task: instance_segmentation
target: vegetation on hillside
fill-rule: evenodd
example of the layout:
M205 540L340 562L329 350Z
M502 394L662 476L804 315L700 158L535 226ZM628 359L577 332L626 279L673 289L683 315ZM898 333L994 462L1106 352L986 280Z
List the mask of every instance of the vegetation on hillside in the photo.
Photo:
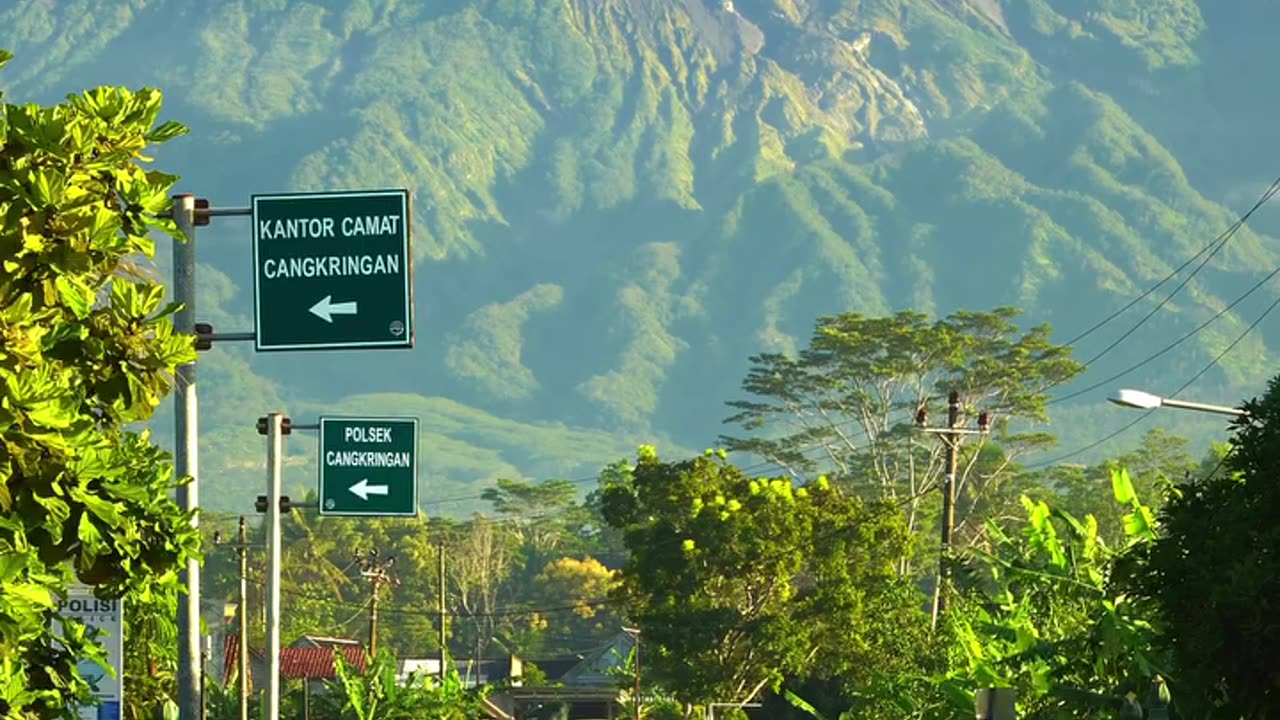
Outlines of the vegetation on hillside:
M1228 85L1239 54L1221 39L1274 13L1256 3L1228 11L1185 0L999 3L868 0L821 3L768 0L704 3L473 0L429 7L396 1L236 3L182 9L174 2L120 4L87 0L74 11L27 1L0 12L24 60L6 70L6 84L36 98L108 79L161 86L200 138L165 150L163 157L214 203L239 204L248 192L390 185L414 190L419 314L425 319L420 348L411 353L276 360L226 346L205 354L206 468L227 477L226 491L205 496L230 509L257 484L252 420L270 408L379 407L388 392L439 413L540 437L537 448L554 448L560 467L539 463L534 445L507 441L503 429L432 437L435 486L447 497L504 475L586 474L602 460L571 437L600 431L627 448L651 439L695 448L716 435L721 413L692 401L693 392L730 400L752 354L798 350L815 316L845 312L885 315L907 308L942 317L957 309L1015 305L1064 334L1082 330L1158 281L1229 226L1235 215L1215 201L1259 178L1206 165L1183 138L1194 116L1196 132L1233 144L1201 84ZM1245 228L1139 333L1088 369L1103 376L1145 357L1143 343L1174 337L1208 319L1264 270L1280 263L1274 240ZM231 330L249 323L249 276L239 221L222 218L202 232L202 315ZM1134 385L1192 374L1252 320L1244 303L1179 348L1127 377ZM1233 394L1262 378L1269 338L1253 333L1204 380L1217 391ZM1071 402L1058 410L1062 446L1076 449L1099 439L1091 410ZM1122 331L1112 328L1080 348L1088 355ZM1182 156L1194 157L1195 177L1183 172ZM1163 297L1157 293L1132 311L1139 314Z

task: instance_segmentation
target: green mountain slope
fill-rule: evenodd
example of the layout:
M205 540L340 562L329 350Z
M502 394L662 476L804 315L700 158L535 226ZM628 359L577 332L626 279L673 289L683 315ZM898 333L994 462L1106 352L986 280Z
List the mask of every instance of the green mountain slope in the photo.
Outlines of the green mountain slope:
M227 478L212 502L238 507L260 482L253 418L275 407L306 415L337 408L421 413L432 493L465 488L501 475L586 474L645 439L696 449L715 437L751 353L802 346L814 316L847 309L880 314L909 306L937 313L1015 303L1069 337L1141 293L1223 231L1269 182L1267 159L1248 149L1264 141L1265 100L1238 92L1262 58L1257 28L1280 14L1259 0L1226 7L1181 0L530 0L229 2L81 0L56 6L30 0L0 13L17 58L0 78L12 98L43 100L98 82L160 86L169 97L169 113L194 130L158 159L185 178L183 187L224 205L243 204L251 192L405 185L414 192L420 346L412 352L254 356L242 348L219 348L204 356L204 470ZM1213 316L1280 261L1267 216L1259 216L1179 296L1076 383L1081 387L1125 368ZM201 230L202 315L221 329L246 329L251 314L247 227L228 218ZM1222 351L1271 298L1269 289L1122 382L1170 392ZM1256 390L1276 341L1276 324L1265 322L1197 385L1197 392L1229 401ZM1129 418L1099 409L1104 390L1058 407L1054 428L1069 451ZM1123 322L1087 339L1080 354L1087 358L1128 327ZM1122 318L1131 324L1163 296L1156 292ZM1167 419L1198 434L1214 426Z

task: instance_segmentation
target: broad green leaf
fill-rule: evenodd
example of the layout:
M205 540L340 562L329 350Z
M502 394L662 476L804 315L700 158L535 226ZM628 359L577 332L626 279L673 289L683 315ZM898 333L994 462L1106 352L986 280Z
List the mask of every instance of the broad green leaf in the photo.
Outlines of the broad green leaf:
M800 710L805 712L817 720L826 720L824 716L812 705L800 697L790 690L785 690L784 697L788 703Z
M1111 475L1113 491L1114 496L1117 502L1123 505L1128 505L1134 502L1136 497L1130 477L1127 469L1120 468L1112 470Z
M10 582L0 586L0 594L9 596L43 609L52 609L55 605L53 597L49 589L33 583L15 582Z
M167 121L146 134L146 139L150 142L158 144L163 143L187 133L189 129L182 124L175 121Z
M19 554L10 552L8 553L0 553L0 585L4 585L14 580L22 571L26 569L28 560L26 556Z
M54 279L61 301L69 307L77 318L85 318L91 311L95 300L93 292L76 279L65 275L61 275Z
M89 515L81 515L78 525L78 535L83 548L86 560L91 563L100 554L104 544L104 539Z

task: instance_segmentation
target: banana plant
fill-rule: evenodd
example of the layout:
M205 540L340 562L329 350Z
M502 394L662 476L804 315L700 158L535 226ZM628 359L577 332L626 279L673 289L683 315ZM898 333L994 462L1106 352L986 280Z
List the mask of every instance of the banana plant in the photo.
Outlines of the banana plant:
M382 651L372 658L363 673L351 666L335 651L335 680L325 683L325 692L318 694L313 718L317 720L478 720L484 717L483 699L487 692L487 688L469 689L455 670L450 670L442 681L424 673L412 673L402 682L398 681L396 660L388 651Z

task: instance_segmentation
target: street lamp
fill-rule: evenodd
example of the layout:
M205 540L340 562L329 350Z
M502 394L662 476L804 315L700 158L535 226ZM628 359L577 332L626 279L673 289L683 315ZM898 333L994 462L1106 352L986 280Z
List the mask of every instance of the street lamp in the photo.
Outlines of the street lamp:
M1121 389L1116 393L1108 398L1109 402L1125 407L1147 410L1152 410L1164 407L1171 407L1241 417L1249 415L1246 410L1239 408L1185 401L1163 397L1139 390L1129 389Z

